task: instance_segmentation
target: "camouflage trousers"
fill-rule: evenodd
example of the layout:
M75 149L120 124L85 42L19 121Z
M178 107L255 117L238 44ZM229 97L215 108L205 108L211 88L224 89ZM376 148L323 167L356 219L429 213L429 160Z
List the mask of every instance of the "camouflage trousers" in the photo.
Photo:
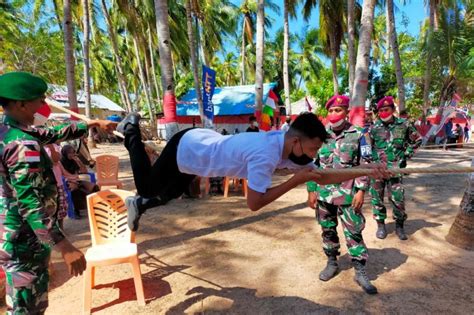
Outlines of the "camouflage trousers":
M337 232L338 216L342 224L348 250L349 254L353 259L360 260L367 260L368 256L368 250L363 240L362 233L365 226L365 219L362 213L357 213L351 205L338 206L318 200L318 208L316 211L317 219L322 229L323 248L326 256L340 255L339 251L340 247L339 238Z
M387 210L383 203L385 188L386 188L388 193L388 197L393 207L393 218L399 222L403 222L406 220L407 216L405 212L405 202L403 182L402 177L391 177L393 178L382 180L371 180L370 195L371 193L371 203L373 207L373 216L376 221L384 221L387 217Z
M35 260L11 260L2 264L6 275L6 294L7 314L43 314L48 306L48 295L49 273L48 268L50 253L50 249L44 249L44 251L35 255Z

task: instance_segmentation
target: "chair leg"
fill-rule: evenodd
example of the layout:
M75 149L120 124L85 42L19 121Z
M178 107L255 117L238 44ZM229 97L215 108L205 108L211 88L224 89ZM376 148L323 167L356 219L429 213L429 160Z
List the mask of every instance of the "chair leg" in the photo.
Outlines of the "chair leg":
M92 279L92 269L93 267L88 266L84 274L84 281L83 302L83 314L90 314L91 312L92 292L92 287L91 283Z
M146 305L142 280L141 276L140 265L138 257L134 257L131 262L134 280L135 287L137 298L138 303L141 307Z
M204 191L204 196L208 196L210 191L210 181L209 177L204 177L200 179L204 179L205 183L204 181L205 188Z
M95 286L95 272L96 267L92 267L94 266L90 267L91 271L91 286L90 286L92 290Z
M230 180L229 177L226 176L224 179L224 198L227 198L228 196L229 188L229 184Z
M242 188L244 196L247 197L248 189L247 185L247 181L246 179L242 179Z

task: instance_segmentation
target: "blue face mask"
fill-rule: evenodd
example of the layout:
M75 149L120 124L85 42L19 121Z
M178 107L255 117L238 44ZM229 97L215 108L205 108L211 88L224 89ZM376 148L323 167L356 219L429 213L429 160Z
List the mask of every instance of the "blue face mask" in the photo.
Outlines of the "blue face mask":
M292 147L292 152L289 154L288 159L294 163L298 165L306 165L312 162L313 162L313 158L312 158L308 156L304 153L303 148L300 141L300 146L301 150L303 153L302 155L298 156L295 155Z

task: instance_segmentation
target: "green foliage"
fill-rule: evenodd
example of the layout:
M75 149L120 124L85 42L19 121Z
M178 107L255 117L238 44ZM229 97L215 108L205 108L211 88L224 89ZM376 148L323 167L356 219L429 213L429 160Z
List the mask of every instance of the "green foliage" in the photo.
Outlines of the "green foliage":
M318 106L317 105L316 113L324 117L328 114L324 106L328 99L333 96L333 91L332 74L331 69L326 68L321 72L319 80L315 80L310 82L305 82L309 93L316 101Z

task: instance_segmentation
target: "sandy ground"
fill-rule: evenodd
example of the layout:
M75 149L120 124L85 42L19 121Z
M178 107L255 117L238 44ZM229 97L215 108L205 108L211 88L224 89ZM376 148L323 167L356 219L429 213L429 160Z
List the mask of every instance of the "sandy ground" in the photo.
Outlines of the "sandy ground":
M318 280L319 271L325 266L326 259L321 248L320 226L316 225L314 211L305 206L306 194L304 186L299 187L260 211L253 213L246 208L244 199L237 191L230 198L210 197L198 200L185 199L173 201L166 206L150 210L143 218L137 237L147 304L144 308L137 305L130 267L122 265L99 269L96 278L97 284L93 291L93 312L100 314L181 314L185 313L278 314L345 313L433 313L474 314L474 253L454 247L444 240L457 212L465 185L466 175L411 175L405 179L406 187L407 209L409 217L406 228L410 240L402 242L395 236L392 219L388 225L389 236L384 240L375 239L376 225L370 214L369 199L363 209L368 221L364 234L369 251L368 274L379 290L379 295L368 296L353 282L353 272L344 242L340 260L341 272L326 284ZM82 277L71 278L67 275L65 267L57 253L53 257L54 265L48 314L80 314L82 306ZM409 166L425 167L432 165L469 165L473 151L448 151L420 151ZM84 252L91 244L87 220L66 221L66 230L71 240ZM94 155L108 153L119 155L121 162L121 175L127 189L134 189L126 152L118 145L104 145L93 151ZM276 177L275 182L282 181L285 177Z

